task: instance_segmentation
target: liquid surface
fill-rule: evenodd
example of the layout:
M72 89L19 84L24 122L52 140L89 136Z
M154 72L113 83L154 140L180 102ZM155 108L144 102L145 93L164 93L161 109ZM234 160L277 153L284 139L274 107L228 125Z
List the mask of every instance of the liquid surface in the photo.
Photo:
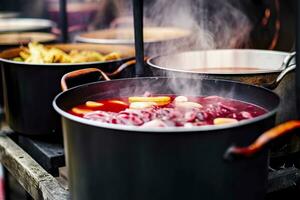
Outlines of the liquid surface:
M231 99L223 98L218 96L198 97L169 96L165 95L163 96L137 97L121 98L109 99L93 101L89 101L82 105L79 105L69 110L69 113L90 120L113 124L120 124L133 126L156 127L188 127L210 125L218 125L230 123L236 123L243 120L251 119L264 114L268 111L258 106L251 104Z

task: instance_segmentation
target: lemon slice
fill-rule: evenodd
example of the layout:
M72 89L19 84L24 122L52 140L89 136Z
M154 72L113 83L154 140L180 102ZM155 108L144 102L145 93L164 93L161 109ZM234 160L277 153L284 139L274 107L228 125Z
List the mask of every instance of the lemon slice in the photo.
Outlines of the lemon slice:
M88 107L98 107L103 106L103 104L98 102L92 101L88 101L84 104Z
M92 112L92 110L85 109L75 108L77 107L73 108L72 107L72 112L74 112L76 114L85 114L89 112Z
M233 123L237 123L238 121L238 120L231 118L215 118L213 121L215 125L229 124Z
M133 97L129 97L128 99L130 103L137 102L153 102L157 104L158 105L166 105L170 103L171 99L170 97L166 96L149 97L139 97L135 96Z

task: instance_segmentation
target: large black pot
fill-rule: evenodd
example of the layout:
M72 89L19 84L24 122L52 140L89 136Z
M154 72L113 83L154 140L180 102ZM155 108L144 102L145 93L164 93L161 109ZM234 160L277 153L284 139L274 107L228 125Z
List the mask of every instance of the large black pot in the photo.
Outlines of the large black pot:
M61 91L60 86L60 78L66 73L74 70L93 66L101 69L105 71L112 71L121 64L134 56L134 52L133 48L122 46L94 45L87 44L62 44L58 45L51 45L66 51L69 51L73 49L82 50L95 50L106 54L116 50L122 54L122 59L112 61L102 62L67 64L31 64L19 62L15 62L9 59L16 57L21 49L19 48L3 51L0 55L0 59L2 66L5 114L8 121L9 126L15 131L22 134L33 135L39 135L55 133L61 134L61 125L59 117L52 107L52 99Z
M137 78L92 83L73 88L58 95L53 103L55 109L62 116L65 145L72 199L83 199L88 200L92 199L113 200L125 199L132 200L202 199L217 200L263 200L266 188L268 167L267 150L260 148L271 138L265 136L257 141L255 145L244 149L229 147L234 144L244 146L254 141L261 134L275 125L275 116L279 103L279 97L275 94L262 88L230 81L201 79ZM158 94L203 95L218 95L252 103L267 109L268 113L262 116L231 125L190 128L145 128L99 123L74 116L66 112L71 108L88 100L92 100L132 95L141 95L146 91ZM188 87L199 85L198 89L184 90L179 94L171 85L175 82ZM262 150L250 158L245 158L228 162L223 159L224 153L227 152L227 158L234 158L238 155L249 155L259 150Z

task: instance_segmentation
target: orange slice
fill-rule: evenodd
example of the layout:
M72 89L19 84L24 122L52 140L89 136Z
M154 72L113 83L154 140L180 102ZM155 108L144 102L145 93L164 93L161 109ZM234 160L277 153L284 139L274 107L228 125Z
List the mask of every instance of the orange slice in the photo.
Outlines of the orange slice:
M166 96L149 97L141 97L135 96L133 97L129 97L128 99L130 103L137 102L153 102L157 104L158 105L166 105L170 103L171 99L170 97Z
M84 104L88 107L98 107L103 106L103 104L98 102L92 101L88 101Z
M214 122L215 125L229 124L233 123L237 123L238 121L238 120L231 118L215 118L213 122Z
M84 109L82 109L74 107L73 109L72 107L72 112L74 112L76 114L85 114L89 112L92 112L92 110Z

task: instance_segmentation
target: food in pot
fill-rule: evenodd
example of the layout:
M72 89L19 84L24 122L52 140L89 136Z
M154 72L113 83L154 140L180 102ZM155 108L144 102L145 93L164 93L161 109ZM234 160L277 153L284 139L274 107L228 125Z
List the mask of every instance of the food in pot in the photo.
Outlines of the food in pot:
M189 127L211 125L218 125L236 123L243 120L251 119L266 113L266 110L258 106L248 103L217 96L197 97L175 96L166 95L160 96L151 96L148 92L146 96L122 98L88 101L84 104L72 108L68 113L87 119L104 123L117 124L146 127Z
M19 56L12 59L15 61L30 63L40 64L49 63L73 63L96 62L100 62L114 60L121 59L120 53L116 52L112 52L106 55L104 55L96 51L86 50L71 50L70 52L66 52L58 48L54 47L45 47L44 45L37 43L29 43L28 48L22 47L22 51L20 51Z

